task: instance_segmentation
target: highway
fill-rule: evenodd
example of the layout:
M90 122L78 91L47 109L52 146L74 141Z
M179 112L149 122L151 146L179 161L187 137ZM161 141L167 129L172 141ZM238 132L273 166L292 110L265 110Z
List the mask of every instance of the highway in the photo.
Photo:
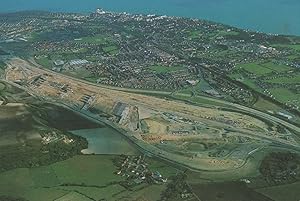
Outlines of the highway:
M26 88L6 80L3 80L13 85L26 91L35 97L41 98L48 102L56 104L63 106L68 109L70 109L86 118L102 124L104 123L118 131L145 153L149 153L161 159L185 168L195 171L213 171L217 172L224 171L228 171L228 169L210 170L198 168L194 165L191 166L187 163L179 162L173 159L177 157L173 157L167 152L163 151L156 147L134 137L134 133L130 133L130 132L123 129L111 122L106 119L100 118L90 113L72 108L72 107L65 103L61 103L56 100L55 101L47 97L40 97L31 89ZM288 122L273 116L251 108L217 99L207 97L203 96L198 96L207 100L217 102L231 106L236 108L242 111L267 120L281 124L294 131L300 133L300 128ZM106 88L112 90L122 91L132 93L151 93L165 95L170 95L172 92L155 91L128 89L106 86L92 83L82 80L64 75L60 73L55 72L42 68L35 66L30 65L26 66L23 66L24 69L29 68L40 73L47 73L58 76L73 80L77 82L83 83L94 86L102 88ZM253 133L253 137L256 137L269 142L278 146L294 150L300 151L300 147L296 145L292 145L286 142L269 137L260 136L258 133ZM230 170L241 168L247 163L248 159L251 155L251 153L246 159L245 157L243 164L241 164L237 167L234 167ZM189 96L186 94L179 94L182 95ZM246 135L249 135L248 131Z
M72 107L65 103L61 102L55 101L47 97L41 97L37 95L31 90L25 87L23 87L10 81L4 80L3 81L28 92L31 95L35 97L43 99L46 102L60 106L73 111L82 116L97 123L103 124L103 123L110 127L111 127L127 138L129 141L138 147L138 149L145 153L148 153L161 159L177 165L178 166L186 168L195 171L209 171L209 170L198 168L193 167L186 164L180 163L177 161L172 160L169 158L163 156L165 155L169 155L169 153L163 151L152 145L147 144L144 142L135 138L134 139L134 134L121 128L113 123L104 118L99 117L90 113ZM288 142L278 141L270 137L264 137L254 132L253 137L255 138L259 138L270 143L276 144L277 146L284 147L288 149L296 150L300 151L300 148L287 143ZM240 168L246 164L248 159L247 158L241 166L234 168L236 169ZM227 171L225 170L211 170L216 172ZM246 136L247 135L253 136L247 132ZM251 153L250 155L247 157L250 157Z
M212 98L210 97L197 95L196 97L198 97L206 100L215 102L230 106L238 109L249 114L277 123L283 125L288 128L297 132L297 136L299 139L300 135L300 128L297 126L287 121L281 119L270 114L245 106L223 100ZM43 71L47 72L71 79L75 81L95 86L119 91L135 93L157 94L166 96L168 95L172 95L173 92L159 91L152 90L134 89L123 88L110 86L99 84L93 83L80 79L64 75L44 68L31 59L31 60L28 61L37 68ZM177 95L189 97L190 95L182 93L176 93Z

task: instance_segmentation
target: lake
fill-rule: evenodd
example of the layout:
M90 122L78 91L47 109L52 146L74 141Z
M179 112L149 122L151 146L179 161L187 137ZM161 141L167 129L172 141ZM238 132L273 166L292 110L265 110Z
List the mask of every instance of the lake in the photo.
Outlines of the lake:
M88 142L88 149L83 150L82 153L85 154L115 154L119 155L123 154L128 155L137 155L138 153L137 149L135 149L134 145L129 142L119 133L113 129L108 127L104 127L102 128L88 129L84 129L72 131L69 131L73 134L86 138Z
M98 7L113 11L135 13L156 14L197 18L210 20L223 23L242 28L271 33L291 34L300 35L300 0L211 0L2 0L0 4L0 12L9 12L21 10L43 10L56 11L79 12L90 12L94 10Z
M47 103L40 105L41 117L47 121L49 126L63 131L69 132L75 135L80 136L84 138L88 141L88 148L82 151L82 153L87 154L114 154L121 155L119 154L134 155L139 154L138 150L136 149L135 145L131 144L122 134L110 127L109 127L103 123L103 124L96 123L83 117L75 112L59 106Z

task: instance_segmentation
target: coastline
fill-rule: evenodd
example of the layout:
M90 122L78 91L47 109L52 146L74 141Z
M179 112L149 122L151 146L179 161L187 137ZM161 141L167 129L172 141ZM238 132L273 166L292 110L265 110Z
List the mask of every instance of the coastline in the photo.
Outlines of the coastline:
M26 4L18 1L20 0L14 0L5 3L1 3L0 13L7 13L30 10L37 10L55 12L61 12L80 13L84 14L92 12L99 7L116 12L126 12L134 14L152 14L173 16L200 19L220 23L248 30L266 33L285 35L296 35L300 36L300 27L298 26L300 22L300 13L295 11L300 8L300 3L294 3L275 1L270 2L269 0L262 2L256 0L252 2L240 2L236 0L228 2L224 2L216 3L215 1L211 1L198 0L186 2L179 0L175 2L168 0L161 1L157 0L146 2L134 0L130 0L126 3L115 0L109 2L101 0L92 0L88 3L79 0L76 4L68 3L71 1L67 0L62 2L50 1L41 3L36 0L29 0Z

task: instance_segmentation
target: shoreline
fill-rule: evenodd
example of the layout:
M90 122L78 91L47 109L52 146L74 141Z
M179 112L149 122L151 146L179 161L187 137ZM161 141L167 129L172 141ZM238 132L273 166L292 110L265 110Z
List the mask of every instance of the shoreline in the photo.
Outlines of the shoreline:
M260 17L249 13L243 13L245 19L241 19L237 21L233 20L237 17L233 15L227 11L225 9L223 14L212 14L217 11L210 7L211 10L207 10L206 13L198 14L203 12L202 8L198 8L199 6L198 4L196 8L188 7L184 9L180 9L176 4L172 6L164 7L165 6L155 8L143 6L144 7L124 7L108 5L103 4L103 6L95 3L91 2L91 6L87 5L83 7L74 7L61 6L63 7L55 6L49 6L49 8L46 8L42 5L37 4L32 7L17 8L7 9L0 10L0 15L4 15L14 13L31 11L35 11L59 13L89 14L93 12L100 7L107 11L115 13L126 13L134 15L156 15L161 16L165 15L171 17L177 17L191 19L204 20L209 22L216 23L240 29L247 31L268 34L273 35L300 36L300 29L298 26L297 18L293 17L292 19L290 15L284 15L284 11L282 17L275 20L272 18L266 18L267 16L259 16L267 19L263 20L258 18ZM234 13L242 12L239 10L234 10L233 8ZM216 7L217 9L222 11L221 7ZM280 12L275 9L274 12ZM247 24L246 21L251 22ZM250 18L254 19L249 21ZM271 27L272 24L275 27Z

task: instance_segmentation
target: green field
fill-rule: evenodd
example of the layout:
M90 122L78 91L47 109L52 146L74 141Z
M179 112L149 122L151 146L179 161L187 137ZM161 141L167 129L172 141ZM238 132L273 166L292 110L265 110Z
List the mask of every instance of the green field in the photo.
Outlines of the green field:
M251 73L258 75L262 75L267 74L272 72L272 70L264 67L257 63L250 63L246 64L241 64L237 66Z
M219 35L223 36L234 35L232 36L239 35L240 33L236 31L231 31L233 30L229 31L227 31L221 30L223 31L219 31Z
M257 102L253 105L254 108L265 111L271 111L278 112L282 110L282 108L275 104L269 101L262 98L258 98Z
M145 199L158 200L162 191L165 189L166 185L153 185L143 184L132 189L134 191L128 191L118 183L125 180L125 178L115 174L116 168L113 162L116 156L104 155L86 155L84 156L76 156L70 159L47 166L35 168L22 168L9 171L0 174L0 196L4 195L14 197L22 197L31 201L41 201L41 196L44 201L52 201L61 197L61 199L71 197L73 201L81 201L90 200L85 197L89 197L95 200L99 200L103 199L110 200L120 200L126 196L129 200L134 200L144 196ZM147 159L149 164L150 169L159 171L163 176L168 177L177 173L177 170L168 166L162 162L150 159Z
M195 30L191 31L188 31L187 33L190 39L196 39L201 37L203 33L200 31Z
M296 50L296 51L300 51L300 44L291 45L279 44L278 45L274 45L275 48L278 47L288 48Z
M64 201L68 200L75 201L93 201L93 200L81 194L74 191L75 192L71 192L56 200L54 201Z
M47 68L51 68L53 63L52 62L48 57L41 57L35 60L35 61L42 66Z
M282 88L272 88L274 89L270 89L270 92L280 101L285 102L298 100L299 102L300 98L300 94L293 93L293 92L288 89Z
M223 183L219 183L201 184L191 185L195 193L196 193L200 200L211 201L272 201L271 199L261 194L260 194L249 188L243 183L239 182L225 182Z
M77 156L73 158L53 165L48 167L52 168L58 178L59 183L79 184L83 183L87 185L104 186L108 185L110 181L121 181L122 178L115 174L116 168L113 164L112 160L114 156L97 157L99 156Z
M63 72L62 73L66 75L81 79L95 78L95 82L98 78L95 77L91 72L84 68L76 68L78 69L67 70L63 70Z
M238 67L247 71L251 73L255 74L259 76L265 75L274 72L279 72L277 73L288 71L294 69L288 66L279 64L276 64L272 62L258 63L257 61L256 63L240 64L236 67Z
M272 62L268 62L266 63L260 64L264 67L272 70L278 72L283 72L291 70L293 70L293 68L282 64L276 64Z
M299 84L300 82L300 74L297 74L292 77L283 77L277 78L270 80L268 80L268 82L273 83L279 83L294 84Z
M23 197L23 196L31 201L40 201L41 196L46 201L51 201L55 198L60 197L72 191L61 188L61 185L65 184L82 185L93 185L99 187L105 187L110 185L110 182L117 182L124 179L113 173L116 169L112 161L113 157L111 156L77 156L71 159L51 165L38 168L26 169L17 169L0 174L0 195L6 195Z
M245 79L241 82L243 83L250 87L251 88L256 90L259 91L262 89L257 85L256 84L253 80L249 79Z
M111 39L108 37L101 35L97 35L93 36L90 36L81 38L81 40L79 40L79 42L84 43L89 43L93 44L104 45L110 43Z
M235 80L237 80L246 85L252 89L257 90L255 91L260 91L260 92L262 91L261 87L260 87L256 84L254 80L248 78L244 78L239 74L238 74L234 73L236 74L231 74L230 77Z
M299 185L300 187L300 182L296 182L296 183L278 186L264 188L256 190L256 191L269 197L273 200L276 201L299 201L300 196Z
M51 189L51 190L35 184L34 181L31 176L31 172L30 169L18 169L11 171L0 174L0 196L3 195L14 197L23 197L29 200L30 201L40 201L40 200L42 196L44 201L52 201L57 198L62 196L66 193L65 192L61 190ZM45 175L44 177L39 179L44 179L46 180L55 175L48 175L50 176Z
M211 39L221 36L232 36L239 35L239 32L233 31L221 30L217 30L219 31L214 32L209 35ZM189 39L197 39L204 35L206 35L206 33L200 30L189 30L191 31L187 31L187 32Z
M103 48L103 51L112 55L114 55L118 53L118 47L113 45L112 46L108 46Z

